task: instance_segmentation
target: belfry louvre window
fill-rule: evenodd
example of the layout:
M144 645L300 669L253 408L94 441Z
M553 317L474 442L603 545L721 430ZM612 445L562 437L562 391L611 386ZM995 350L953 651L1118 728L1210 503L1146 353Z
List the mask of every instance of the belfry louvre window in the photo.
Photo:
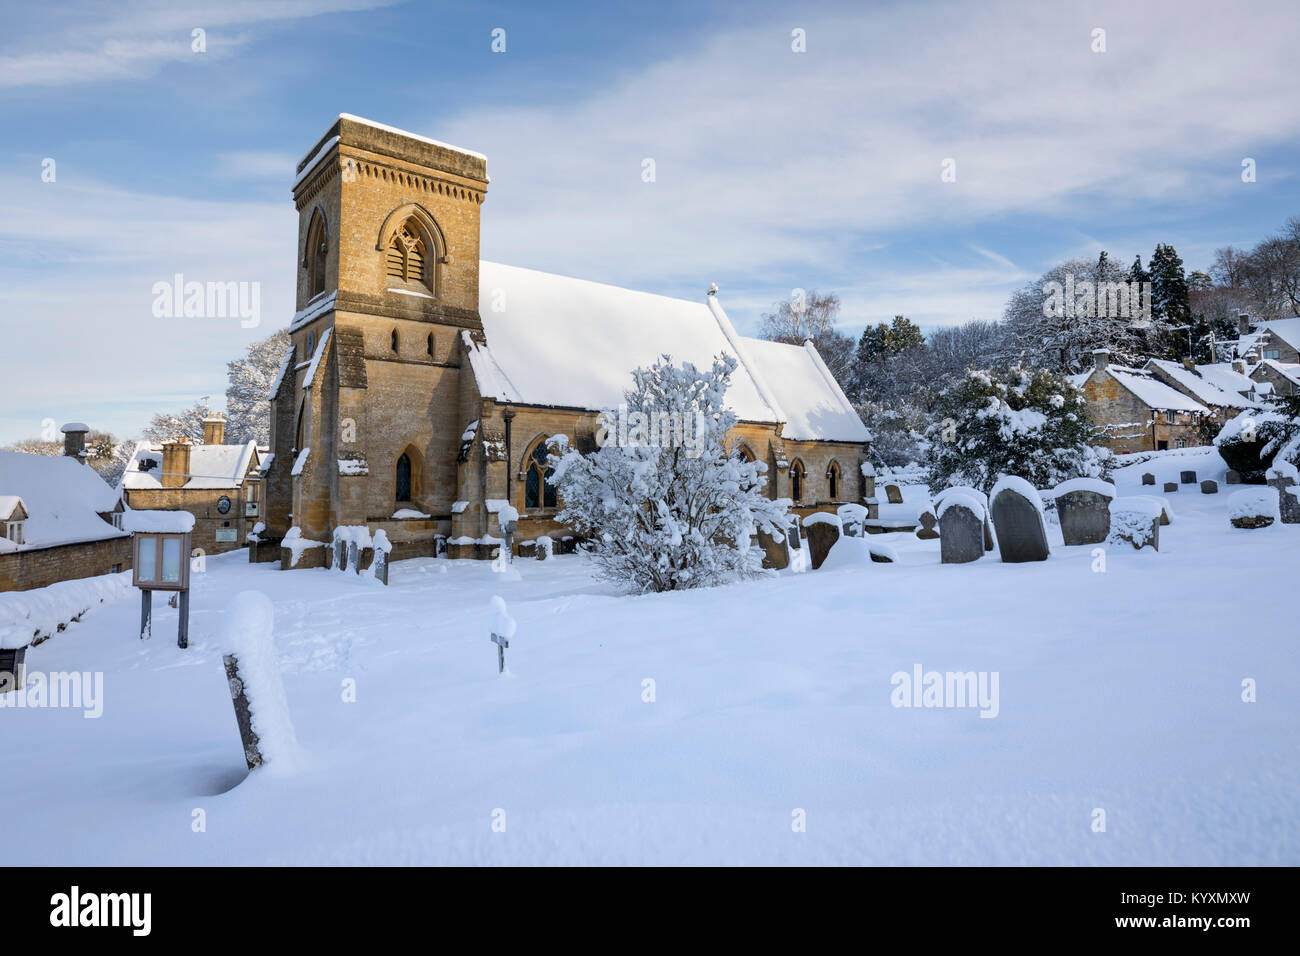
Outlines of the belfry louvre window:
M405 282L414 282L427 286L426 272L427 248L423 235L413 221L409 220L397 230L390 242L387 254L387 275Z

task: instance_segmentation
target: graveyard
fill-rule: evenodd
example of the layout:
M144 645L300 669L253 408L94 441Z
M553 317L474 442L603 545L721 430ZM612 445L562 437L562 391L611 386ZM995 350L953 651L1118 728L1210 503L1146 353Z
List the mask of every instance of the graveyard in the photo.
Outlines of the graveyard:
M1115 474L1112 524L1158 529L1158 549L1104 537L1091 521L1104 489L1077 487L1076 515L1049 508L1043 520L1047 559L1007 562L985 547L985 502L959 490L946 495L922 528L839 540L819 569L789 569L721 588L626 597L593 580L580 554L516 560L512 567L432 557L392 562L387 587L369 575L317 568L287 575L236 552L208 559L190 578L188 648L176 647L177 608L155 601L151 639L140 640L137 600L109 600L27 653L28 695L4 714L7 775L0 808L12 821L4 858L15 864L1117 864L1298 864L1300 852L1292 810L1300 793L1300 695L1293 606L1300 524L1234 527L1223 465L1209 449L1139 461ZM275 758L249 773L222 652L266 615L284 695ZM87 708L46 706L29 692L44 674L103 675L94 716ZM953 706L951 685L932 701L912 682L931 672L975 675L985 707ZM241 619L239 594L259 591L267 600ZM1060 523L1090 541L1067 547ZM944 562L944 540L960 546L957 560Z

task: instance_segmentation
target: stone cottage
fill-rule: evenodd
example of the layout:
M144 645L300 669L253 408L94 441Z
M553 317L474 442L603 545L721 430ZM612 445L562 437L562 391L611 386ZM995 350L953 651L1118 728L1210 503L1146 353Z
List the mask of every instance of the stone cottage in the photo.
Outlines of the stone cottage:
M1205 443L1201 424L1214 414L1207 406L1160 380L1153 372L1109 364L1109 351L1097 349L1094 353L1094 368L1090 371L1070 378L1082 389L1094 419L1104 431L1104 442L1117 454L1195 446Z
M327 548L301 548L301 543L329 541L335 528L359 525L387 532L394 559L446 552L455 557L490 557L499 535L496 514L507 501L520 512L517 540L568 534L555 520L560 504L547 472L545 439L562 432L581 449L594 449L598 410L618 405L636 367L653 363L662 354L706 368L720 352L738 360L728 398L740 421L734 437L745 455L768 465L768 494L792 498L801 514L874 498L873 479L861 470L870 436L813 346L784 345L738 336L713 291L692 302L489 262L479 259L480 212L489 185L485 158L480 154L343 114L300 162L293 188L299 219L297 312L290 325L292 345L272 390L272 456L266 474L266 543L294 530L296 567L324 563Z
M0 591L37 589L64 580L107 574L131 568L131 536L121 529L123 506L120 494L85 462L85 437L89 429L81 423L64 425L64 456L49 456L0 451Z
M217 554L244 547L248 536L262 519L262 457L254 441L231 445L224 442L225 421L219 412L203 421L204 437L202 444L194 444L184 437L162 444L139 443L128 464L121 484L126 503L133 510L183 510L191 513L195 519L191 545L207 554Z

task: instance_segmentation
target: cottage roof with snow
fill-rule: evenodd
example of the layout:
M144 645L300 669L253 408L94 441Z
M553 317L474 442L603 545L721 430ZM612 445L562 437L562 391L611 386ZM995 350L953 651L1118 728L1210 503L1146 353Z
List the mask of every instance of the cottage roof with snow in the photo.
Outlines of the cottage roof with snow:
M188 489L214 489L239 487L248 476L250 467L257 459L257 448L255 440L243 444L219 445L196 444L191 446L189 470L191 477L182 487ZM127 490L158 489L162 487L159 478L162 472L163 445L140 442L128 463L122 479L122 487Z
M737 361L727 399L740 421L770 424L784 422L783 438L864 443L872 437L810 342L799 346L740 337L713 294L704 302L694 302L484 261L480 264L479 307L487 342L484 346L462 333L481 394L506 402L597 411L618 405L631 384L631 371L668 354L675 363L689 362L706 369L717 354L732 355ZM575 361L575 343L581 342L581 361Z
M22 545L7 542L6 550L27 550L123 537L126 533L116 528L106 517L118 509L121 495L93 469L71 457L38 455L0 450L0 512L15 502L26 513Z
M1190 369L1180 362L1154 359L1148 361L1143 371L1150 372L1157 370L1178 386L1176 390L1182 391L1206 406L1222 408L1241 408L1246 396L1236 389L1226 389L1220 386L1219 381L1227 381L1225 376L1220 373L1208 374L1200 365ZM1245 376L1229 371L1234 378L1238 378L1246 384L1246 391L1253 393L1255 383ZM1241 384L1235 380L1230 384Z
M1156 411L1195 412L1207 415L1212 414L1208 407L1168 385L1156 379L1151 372L1111 364L1104 369L1122 386L1148 407Z

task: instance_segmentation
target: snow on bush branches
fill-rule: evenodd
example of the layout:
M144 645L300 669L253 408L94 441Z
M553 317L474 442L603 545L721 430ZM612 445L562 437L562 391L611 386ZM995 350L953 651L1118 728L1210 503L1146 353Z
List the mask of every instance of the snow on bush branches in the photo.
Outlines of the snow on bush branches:
M603 442L596 452L585 456L569 446L566 435L551 438L553 477L564 503L557 520L591 537L589 550L599 576L641 593L712 586L760 572L763 551L750 543L757 530L781 536L788 500L773 501L763 495L766 464L748 461L727 447L726 437L736 424L736 415L723 404L736 360L729 356L716 357L710 370L701 372L688 362L677 368L666 355L653 365L633 371L634 387L625 394L626 410L652 416L666 414L702 423L703 433L693 436L692 445ZM601 416L607 438L615 434L618 410L606 409Z
M1014 367L1004 374L974 369L940 395L935 423L927 431L931 488L936 491L950 485L969 485L987 493L1001 474L1023 477L1037 488L1050 488L1067 479L1079 477L1108 479L1113 466L1113 454L1093 444L1098 436L1079 388L1047 371Z

